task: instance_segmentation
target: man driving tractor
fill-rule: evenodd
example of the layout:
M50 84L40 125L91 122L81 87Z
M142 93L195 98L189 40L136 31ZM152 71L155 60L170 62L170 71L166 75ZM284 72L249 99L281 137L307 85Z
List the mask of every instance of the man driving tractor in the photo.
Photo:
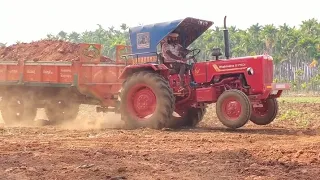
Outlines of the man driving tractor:
M183 91L185 89L184 86L184 76L186 69L186 61L187 61L194 58L192 57L186 58L186 55L192 51L184 48L183 47L183 46L178 43L178 38L179 34L175 33L171 33L161 41L162 53L164 60L165 63L172 63L175 69L179 71L178 77L179 75L180 83L180 87L179 91Z

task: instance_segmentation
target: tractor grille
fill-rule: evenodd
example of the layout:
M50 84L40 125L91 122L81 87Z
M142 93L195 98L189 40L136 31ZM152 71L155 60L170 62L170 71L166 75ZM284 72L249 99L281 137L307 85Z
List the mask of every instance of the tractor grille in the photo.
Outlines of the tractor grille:
M272 83L273 81L273 61L271 60L263 60L265 61L264 65L265 63L264 74L264 82L267 83Z

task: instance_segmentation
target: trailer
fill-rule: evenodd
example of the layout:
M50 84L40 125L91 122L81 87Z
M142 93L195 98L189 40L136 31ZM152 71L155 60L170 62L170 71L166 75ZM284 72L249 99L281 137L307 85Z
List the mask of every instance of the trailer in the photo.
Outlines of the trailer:
M155 129L168 128L180 128L184 126L194 127L201 121L209 104L216 103L216 112L219 119L225 126L234 129L242 127L250 120L258 125L265 125L271 123L275 118L278 112L278 106L276 98L280 97L283 90L291 89L288 83L273 83L273 58L268 55L264 55L230 58L228 33L225 20L225 59L220 58L221 54L219 47L212 50L212 59L195 63L189 65L186 73L187 91L182 93L178 91L179 78L171 63L166 63L162 55L159 51L159 44L170 32L178 33L180 43L186 48L211 26L214 22L192 18L187 18L180 20L130 28L130 36L131 46L117 45L116 60L104 63L101 59L101 44L80 44L80 57L79 61L61 62L54 62L29 60L25 61L0 61L0 90L2 98L1 105L1 113L6 124L22 121L33 122L38 108L44 108L51 125L75 119L81 104L88 104L97 105L97 112L115 112L120 114L127 127L132 128L146 127ZM190 55L195 58L201 50L195 48Z

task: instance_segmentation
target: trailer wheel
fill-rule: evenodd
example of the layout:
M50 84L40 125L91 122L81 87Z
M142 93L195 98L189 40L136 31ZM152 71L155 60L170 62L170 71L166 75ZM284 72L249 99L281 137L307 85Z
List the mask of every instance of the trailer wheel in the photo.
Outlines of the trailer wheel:
M9 95L9 94L4 97L3 98L4 107L6 107L1 110L2 117L6 125L12 125L18 123L27 123L31 125L33 122L36 116L37 112L37 108L33 106L33 103L29 101L28 103L28 97L24 97L19 95Z
M254 107L252 113L250 120L251 121L256 124L259 125L266 125L271 123L276 117L278 113L278 103L277 99L268 99L262 102L263 107Z
M228 90L224 92L223 92L218 99L216 105L216 112L217 116L222 124L232 129L236 129L241 127L245 125L247 123L251 116L252 108L250 101L247 95L241 91L237 90Z
M145 127L155 129L160 129L166 127L170 124L171 116L174 109L174 100L173 93L168 83L164 78L157 74L152 72L144 71L134 73L134 74L126 80L123 84L122 89L120 95L121 96L120 107L121 115L127 126L129 129L136 128Z
M58 100L56 101L52 101L46 105L45 110L47 116L49 120L48 124L52 125L54 124L58 124L67 121L71 121L75 119L77 117L79 110L80 105L78 103L74 103L65 101Z

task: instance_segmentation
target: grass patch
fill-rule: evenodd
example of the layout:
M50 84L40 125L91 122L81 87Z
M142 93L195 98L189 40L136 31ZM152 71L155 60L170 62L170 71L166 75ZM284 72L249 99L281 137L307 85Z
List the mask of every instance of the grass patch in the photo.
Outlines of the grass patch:
M283 112L279 118L279 120L284 121L284 120L288 120L299 119L303 117L303 113L299 112L301 111L291 110L291 109L289 110L285 110L287 111Z
M286 123L296 126L294 127L304 128L309 127L307 126L311 125L311 121L316 117L314 113L307 113L302 111L291 109L287 109L289 110L284 110L279 117L279 120L286 124Z

